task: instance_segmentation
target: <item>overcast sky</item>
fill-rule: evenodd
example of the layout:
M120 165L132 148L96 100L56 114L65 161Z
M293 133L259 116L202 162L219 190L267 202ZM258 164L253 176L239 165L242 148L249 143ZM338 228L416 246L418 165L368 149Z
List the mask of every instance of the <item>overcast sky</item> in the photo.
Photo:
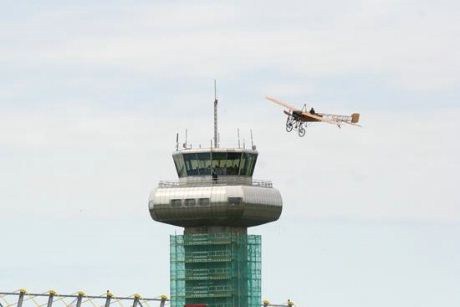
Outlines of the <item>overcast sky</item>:
M251 128L260 154L254 177L272 181L283 197L283 214L278 222L250 229L250 233L263 235L263 297L277 303L291 298L300 306L402 306L432 307L460 305L460 198L459 194L460 154L459 134L460 130L460 4L456 1L336 1L116 1L104 2L84 1L0 1L0 292L24 287L35 293L53 289L65 294L81 290L98 295L108 289L125 296L137 292L151 297L169 293L169 235L183 230L151 221L147 208L147 197L159 180L176 179L171 154L175 146L175 133L179 132L183 141L185 128L192 146L208 146L212 135L213 79L218 81L220 133L223 146L237 146L236 128L249 145ZM304 138L285 131L282 109L264 99L267 94L300 106L307 104L320 112L346 114L360 111L363 128L312 125Z

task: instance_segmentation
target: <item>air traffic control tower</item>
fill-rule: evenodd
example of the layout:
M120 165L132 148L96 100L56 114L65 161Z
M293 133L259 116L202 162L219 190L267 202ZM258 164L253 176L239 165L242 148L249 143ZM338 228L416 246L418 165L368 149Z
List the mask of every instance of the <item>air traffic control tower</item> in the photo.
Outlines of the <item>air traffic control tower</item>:
M274 188L271 182L252 179L258 155L254 145L251 149L239 148L221 148L218 143L217 122L217 98L214 102L214 141L210 148L191 149L186 147L180 151L178 145L172 156L179 179L175 182L160 181L157 188L151 192L149 199L149 209L152 218L156 221L177 226L184 227L183 235L170 235L170 284L171 306L175 307L192 306L224 307L252 307L261 306L261 235L248 235L247 228L278 220L282 210L282 199L279 191Z

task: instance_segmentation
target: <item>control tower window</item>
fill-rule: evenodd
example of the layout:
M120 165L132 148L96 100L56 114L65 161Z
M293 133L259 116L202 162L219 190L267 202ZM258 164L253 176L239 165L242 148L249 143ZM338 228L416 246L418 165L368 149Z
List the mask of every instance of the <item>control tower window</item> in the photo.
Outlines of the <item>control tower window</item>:
M189 176L200 176L211 175L211 156L209 152L205 153L193 153L183 154L183 158L185 166L186 174Z
M226 175L225 167L226 163L227 153L225 152L213 152L212 155L211 167L215 174L219 176Z
M242 154L243 153L235 153L229 152L228 154L227 152L226 166L225 164L226 171L226 175L230 175L235 176L239 175L239 171Z
M198 204L201 206L209 206L210 202L210 199L208 198L199 198L198 200Z
M243 152L218 152L208 152L186 153L174 155L174 160L179 177L194 176L209 176L213 175L218 176L252 176L257 157L257 154Z
M240 205L242 202L242 198L240 197L228 197L228 202L232 205Z
M189 207L194 206L195 206L196 202L196 200L194 199L185 199L185 203L184 201L185 206Z
M240 176L252 176L257 158L257 155L249 153L243 153L242 160L241 158L241 162L240 173L239 171Z
M184 160L187 173L188 176L196 176L200 175L199 170L199 165L197 155L198 154L194 153L192 154L184 154Z
M186 172L183 156L181 155L174 155L173 158L176 168L177 172L179 177L184 177L187 175Z
M198 166L200 175L211 175L211 157L209 152L205 152L207 153L197 153Z
M182 200L180 199L171 199L170 202L171 206L174 207L181 207L182 204Z
M242 154L241 152L217 152L212 154L212 168L216 174L216 175L237 176L239 175L239 172Z

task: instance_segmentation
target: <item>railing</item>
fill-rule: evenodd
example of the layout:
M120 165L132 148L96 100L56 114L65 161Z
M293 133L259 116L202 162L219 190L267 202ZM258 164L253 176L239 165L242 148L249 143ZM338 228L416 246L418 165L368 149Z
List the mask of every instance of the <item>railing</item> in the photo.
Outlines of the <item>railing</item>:
M116 303L120 306L124 306L123 303L127 306L138 307L157 306L164 307L170 301L164 294L156 298L145 298L138 294L134 294L128 297L120 297L114 295L109 291L102 295L97 296L93 295L87 295L82 291L72 294L59 294L55 291L51 290L45 293L28 293L25 289L21 289L14 292L0 292L0 307L10 307L14 306L21 307L29 306L42 307L52 307L53 305L64 306L72 306L76 307L87 306L101 306L110 307L110 305Z
M272 182L264 180L256 180L248 178L228 177L219 177L214 179L210 178L193 178L193 180L181 181L160 181L157 187L164 188L191 187L207 186L218 185L247 185L260 187L267 188L272 188L273 186Z
M87 306L93 307L98 306L110 307L110 305L116 303L119 307L126 306L138 307L169 306L169 300L165 294L155 298L145 298L138 294L134 294L128 297L120 297L114 295L109 291L102 295L87 295L83 292L79 291L73 294L59 294L53 290L43 293L29 293L24 289L11 292L0 292L0 307L23 307L27 306L44 307L53 307L53 305L78 307ZM295 306L293 302L288 299L287 304L272 304L265 299L260 306L285 307Z

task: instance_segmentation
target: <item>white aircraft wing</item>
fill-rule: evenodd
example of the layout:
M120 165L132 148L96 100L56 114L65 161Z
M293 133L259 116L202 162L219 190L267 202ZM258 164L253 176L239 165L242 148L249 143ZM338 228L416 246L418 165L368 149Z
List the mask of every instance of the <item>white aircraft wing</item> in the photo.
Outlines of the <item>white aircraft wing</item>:
M271 101L279 105L283 106L292 111L301 111L301 110L287 103L271 97L269 97L267 95L266 99Z

